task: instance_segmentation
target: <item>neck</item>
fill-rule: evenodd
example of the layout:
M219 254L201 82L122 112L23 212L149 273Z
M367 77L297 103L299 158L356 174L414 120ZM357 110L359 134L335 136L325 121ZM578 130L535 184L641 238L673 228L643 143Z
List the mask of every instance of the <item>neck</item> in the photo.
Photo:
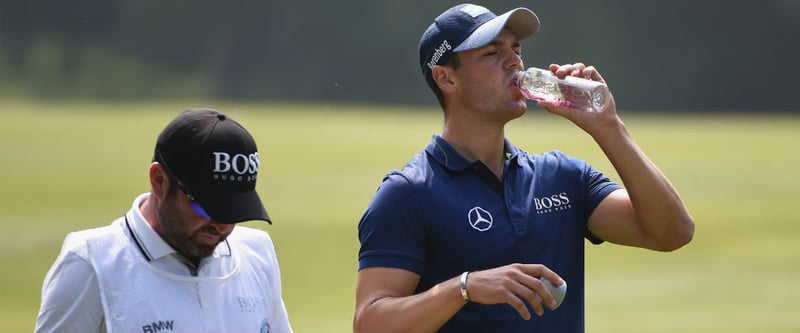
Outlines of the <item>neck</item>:
M443 130L441 136L458 151L461 155L470 160L479 160L484 164L502 181L503 169L505 157L504 137L504 127L490 124L481 124L477 122L459 122L447 121Z

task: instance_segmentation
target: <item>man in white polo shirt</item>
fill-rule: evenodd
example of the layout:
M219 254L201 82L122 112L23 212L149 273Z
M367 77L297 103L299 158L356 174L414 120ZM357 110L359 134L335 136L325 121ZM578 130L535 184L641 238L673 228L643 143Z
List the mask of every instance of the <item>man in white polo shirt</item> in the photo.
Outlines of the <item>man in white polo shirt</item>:
M226 115L211 109L190 109L180 114L159 135L149 170L150 192L138 196L128 212L108 226L70 233L65 239L61 252L44 279L41 304L35 332L141 332L145 333L164 332L266 332L277 333L292 332L282 297L279 267L272 241L267 232L235 225L239 222L254 220L271 221L255 189L260 160L255 141L245 128Z

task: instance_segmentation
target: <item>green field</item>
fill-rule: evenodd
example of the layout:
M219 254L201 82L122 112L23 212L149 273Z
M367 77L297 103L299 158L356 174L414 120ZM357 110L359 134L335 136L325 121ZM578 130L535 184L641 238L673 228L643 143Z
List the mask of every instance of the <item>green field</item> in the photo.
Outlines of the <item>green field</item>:
M358 245L355 226L384 173L403 164L441 129L441 112L434 108L420 109L335 105L297 105L197 102L100 103L9 101L0 101L0 221L3 231L0 235L0 319L3 333L32 332L37 316L42 279L57 254L67 231L104 225L125 213L136 195L148 191L147 171L156 135L180 111L191 106L209 106L225 111L248 127L259 144L261 162L258 189L275 225L251 222L246 224L269 231L276 243L284 281L284 295L295 332L351 332ZM697 221L694 242L674 253L659 253L613 245L587 246L586 332L800 332L797 300L800 294L800 178L792 173L800 171L800 116L702 114L627 115L621 110L624 120L641 146L672 180ZM586 134L564 120L533 108L526 116L509 124L506 135L518 146L532 153L555 149L583 158L618 180L598 148Z

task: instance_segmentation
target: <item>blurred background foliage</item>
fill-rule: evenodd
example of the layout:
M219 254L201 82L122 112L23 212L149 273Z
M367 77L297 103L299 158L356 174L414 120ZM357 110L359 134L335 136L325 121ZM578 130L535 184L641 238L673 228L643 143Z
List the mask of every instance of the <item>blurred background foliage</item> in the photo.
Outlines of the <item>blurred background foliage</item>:
M421 78L417 53L418 37L439 13L458 1L409 0L405 1L325 0L260 1L252 0L215 1L211 0L130 1L110 0L0 0L0 97L122 99L176 98L204 98L240 100L327 101L431 105L436 102ZM791 71L800 55L800 0L724 1L551 0L525 1L498 0L481 3L498 13L520 6L532 8L543 22L540 32L522 45L526 66L545 66L550 63L583 62L597 66L611 86L621 108L639 110L707 111L756 110L797 111L796 101L789 99L799 85Z

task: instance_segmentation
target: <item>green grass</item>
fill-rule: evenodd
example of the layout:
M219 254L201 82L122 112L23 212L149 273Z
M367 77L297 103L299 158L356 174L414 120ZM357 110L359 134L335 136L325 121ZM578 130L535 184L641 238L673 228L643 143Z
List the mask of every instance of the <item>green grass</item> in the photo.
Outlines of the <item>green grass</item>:
M107 103L0 101L0 222L4 231L0 235L0 314L4 332L32 332L40 300L41 283L67 232L106 224L126 211L135 195L148 191L147 170L156 136L169 120L186 107L204 105L224 110L249 128L258 142L263 162L257 187L275 224L247 223L270 232L276 243L284 281L284 295L295 332L351 332L357 257L356 224L384 173L403 164L441 129L440 110L336 105L294 105L171 101L167 102ZM800 169L800 116L669 115L623 115L633 136L676 185L697 222L695 241L675 253L659 253L613 245L587 246L587 332L799 332L800 322L795 301L800 295L800 178L795 175ZM582 158L618 179L599 149L586 134L564 120L532 108L528 115L509 124L507 135L518 146L530 152L558 149Z

